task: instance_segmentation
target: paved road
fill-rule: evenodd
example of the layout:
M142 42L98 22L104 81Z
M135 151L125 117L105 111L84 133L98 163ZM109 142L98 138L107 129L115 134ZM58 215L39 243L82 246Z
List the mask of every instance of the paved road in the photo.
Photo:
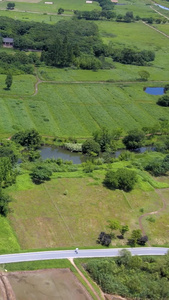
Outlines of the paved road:
M118 249L101 249L83 250L79 250L77 255L74 250L54 251L30 252L28 253L8 254L6 255L0 255L0 264L5 263L17 262L30 261L44 260L53 259L59 259L74 258L105 257L114 257L119 255L120 248L116 248ZM169 248L153 247L148 247L144 248L140 247L141 248L128 248L132 255L162 255L166 254L169 249Z

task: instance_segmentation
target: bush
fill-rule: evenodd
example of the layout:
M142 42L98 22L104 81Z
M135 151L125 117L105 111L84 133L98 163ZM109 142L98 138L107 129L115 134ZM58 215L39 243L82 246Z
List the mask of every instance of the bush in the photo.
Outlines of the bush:
M31 129L31 130L22 131L18 132L12 136L11 140L25 147L30 148L36 149L40 147L41 145L42 140L40 135L35 129Z
M8 205L12 200L12 199L9 195L5 194L1 189L0 191L0 213L1 215L6 217L8 213L10 210Z
M127 149L136 149L142 147L144 145L145 133L143 131L139 130L131 130L128 134L128 135L123 138L123 142Z
M166 174L169 170L169 155L165 155L167 156L162 160L163 159L155 159L148 164L146 165L145 170L151 173L152 175L157 176L161 176Z
M99 235L97 242L98 243L105 246L109 246L111 242L111 235L109 234L104 233L106 232L101 232Z
M82 144L76 143L65 143L64 146L66 149L72 152L82 152Z
M119 168L116 172L112 170L111 170L107 172L104 180L104 184L109 188L112 189L121 189L127 192L133 189L135 182L136 184L137 179L135 171L130 170L122 168L120 170Z
M46 166L42 166L40 165L38 166L37 166L32 170L31 177L34 183L39 184L37 183L41 183L45 181L50 180L50 178L52 174L52 173Z
M100 147L99 143L98 143L92 139L89 139L85 141L82 146L82 150L83 154L87 154L89 155L94 154L98 155L100 151Z
M164 96L158 99L157 104L161 106L168 107L169 105L169 96L165 95Z

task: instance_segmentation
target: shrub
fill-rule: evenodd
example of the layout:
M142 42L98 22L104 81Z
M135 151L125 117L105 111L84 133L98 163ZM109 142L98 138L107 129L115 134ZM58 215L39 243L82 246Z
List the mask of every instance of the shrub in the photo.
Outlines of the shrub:
M39 184L37 183L41 183L45 181L50 180L50 178L52 174L52 173L46 166L42 166L40 165L38 166L37 166L32 170L31 177L34 183Z
M72 152L82 152L82 144L78 143L65 143L64 146L66 149Z
M127 149L136 149L142 147L144 145L145 133L143 131L139 130L131 130L128 134L128 135L123 138L123 142Z
M100 151L100 147L99 143L93 140L93 139L89 139L85 141L82 146L82 150L83 154L87 154L90 155L94 153L97 155L98 155Z
M135 184L137 180L136 173L135 171L129 170L126 168L121 168L116 171L111 170L107 172L104 180L104 184L109 188L114 189L121 189L127 192L133 189L134 185Z
M157 104L161 106L168 107L169 105L169 96L165 95L164 96L159 98L157 102Z
M111 242L111 235L109 234L104 233L106 232L101 232L99 235L97 242L98 243L105 246L109 246Z

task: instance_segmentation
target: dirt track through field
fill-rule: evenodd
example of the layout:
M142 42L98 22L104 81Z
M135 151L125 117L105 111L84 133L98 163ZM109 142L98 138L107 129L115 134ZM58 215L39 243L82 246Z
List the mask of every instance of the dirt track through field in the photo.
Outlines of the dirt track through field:
M69 260L75 268L79 274L83 279L86 283L90 289L94 294L98 300L100 300L105 299L104 295L101 290L100 290L102 297L100 298L98 294L96 292L90 283L87 279L79 269L74 262L74 261L71 257Z
M148 216L151 215L158 214L163 211L165 211L165 210L167 206L166 202L162 194L162 191L167 190L169 190L169 188L164 188L166 189L156 189L155 192L159 195L162 202L162 206L159 210L147 213L144 214L139 217L139 225L143 235L145 236L146 234L145 230L143 226L142 221L143 218ZM146 243L150 246L151 246L149 242Z
M163 35L167 38L169 39L169 35L168 35L161 31L150 25L143 21L142 23L147 26L159 33Z
M0 276L0 298L2 295L2 299L5 300L16 300L16 298L10 283L5 273L1 273Z

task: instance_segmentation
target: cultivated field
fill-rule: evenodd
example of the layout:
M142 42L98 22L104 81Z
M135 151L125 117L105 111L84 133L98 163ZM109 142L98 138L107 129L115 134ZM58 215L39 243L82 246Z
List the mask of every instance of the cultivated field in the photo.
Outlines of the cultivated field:
M9 298L12 300L32 300L36 298L36 300L43 300L55 298L66 300L66 299L83 300L91 300L92 298L88 293L83 286L72 272L68 269L47 269L45 270L31 271L13 272L9 273L5 276L3 276L3 282L6 289L6 293L10 293L11 297ZM0 299L5 299L3 293L3 288L0 292Z
M7 98L6 96L0 99L1 106L0 119L0 128L1 136L8 136L17 131L22 129L35 128L43 135L60 136L60 137L67 136L86 137L91 136L94 131L103 126L110 128L122 128L126 131L135 128L139 128L156 124L160 117L169 119L169 111L162 107L155 105L158 97L146 94L143 89L148 84L113 84L109 83L105 84L55 84L49 84L45 83L39 85L39 93L35 96L25 97L26 92L30 92L31 90L25 90L18 99L17 93L19 93L19 89L16 88L16 94L15 98L12 96ZM24 82L27 84L34 83Z
M43 84L39 86L39 92L37 96L18 101L14 100L10 100L10 106L8 101L2 100L1 104L3 109L10 118L11 114L15 117L7 125L2 123L0 131L5 132L11 132L14 125L14 129L28 128L32 127L36 128L41 133L45 135L62 136L71 136L82 137L91 136L92 132L103 126L111 129L121 127L126 131L135 128L141 128L144 126L154 125L161 116L169 119L169 112L164 108L157 106L156 103L158 96L153 96L146 94L143 90L144 84L134 85L129 85L99 84ZM2 120L6 116L2 115Z

